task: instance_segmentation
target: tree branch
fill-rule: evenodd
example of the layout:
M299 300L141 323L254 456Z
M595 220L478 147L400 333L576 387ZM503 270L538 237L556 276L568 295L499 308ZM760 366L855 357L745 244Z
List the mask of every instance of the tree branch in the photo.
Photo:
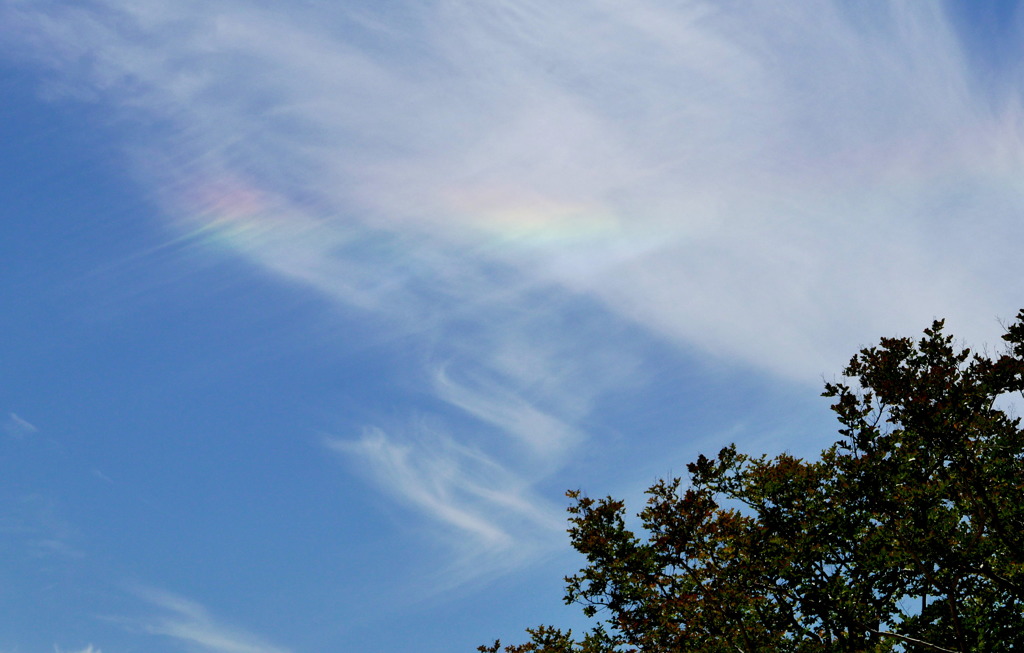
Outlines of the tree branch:
M957 650L946 648L921 640L889 631L881 631L872 629L871 632L884 637L891 637L912 644L923 646L930 649L944 653L959 653Z

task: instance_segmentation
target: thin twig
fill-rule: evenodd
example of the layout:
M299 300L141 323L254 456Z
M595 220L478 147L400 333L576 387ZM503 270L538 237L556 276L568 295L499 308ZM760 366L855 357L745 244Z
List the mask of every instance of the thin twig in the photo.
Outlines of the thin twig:
M959 653L958 651L942 647L923 640L918 639L892 632L875 630L870 631L884 637L892 637L908 643L924 646L928 648L945 653Z

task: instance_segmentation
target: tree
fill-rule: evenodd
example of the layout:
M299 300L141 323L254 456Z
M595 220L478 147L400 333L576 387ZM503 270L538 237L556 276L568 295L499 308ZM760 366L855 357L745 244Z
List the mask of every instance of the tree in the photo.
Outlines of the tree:
M1024 432L1000 398L1024 391L1024 309L1005 333L1006 350L995 358L958 349L937 320L917 343L908 338L888 338L852 357L841 382L827 383L824 390L841 425L839 440L812 462L784 454L772 458L743 455L732 445L688 465L689 479L663 479L649 489L640 536L626 527L624 503L610 497L596 500L570 491L570 542L588 561L578 574L567 577L566 602L581 604L585 613L602 621L582 639L547 625L531 630L528 644L480 646L482 653L546 653L825 651L986 651L1024 649Z

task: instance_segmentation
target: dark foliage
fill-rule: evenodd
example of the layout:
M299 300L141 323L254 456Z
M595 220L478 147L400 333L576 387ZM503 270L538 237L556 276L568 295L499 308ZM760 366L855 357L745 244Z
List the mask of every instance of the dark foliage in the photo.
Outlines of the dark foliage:
M623 502L610 498L596 500L571 491L570 541L588 562L578 574L567 578L566 600L602 622L581 640L550 626L530 630L528 644L480 646L483 653L739 652L772 651L1001 651L1024 647L1024 439L1019 420L996 405L1000 396L1024 392L1024 313L1006 330L1006 352L994 358L958 349L937 320L918 343L906 338L886 339L854 356L844 371L845 382L827 383L824 391L840 421L840 440L811 462L783 454L774 458L746 456L727 446L714 459L701 456L688 466L689 479L662 480L650 488L647 506L640 514L645 531L638 536L625 526Z

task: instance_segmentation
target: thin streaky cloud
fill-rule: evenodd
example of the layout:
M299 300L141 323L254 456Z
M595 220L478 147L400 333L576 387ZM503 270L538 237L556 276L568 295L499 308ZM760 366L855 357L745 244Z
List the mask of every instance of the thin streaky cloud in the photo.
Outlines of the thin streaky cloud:
M136 586L132 591L151 606L157 608L157 613L137 620L121 620L127 627L153 635L167 637L198 650L213 653L288 653L288 649L276 646L245 630L222 623L212 617L204 606L196 602L165 591Z
M510 395L506 388L477 383L475 387L455 381L443 366L435 373L435 388L439 397L450 404L516 438L526 446L531 454L546 462L558 462L569 448L583 439L582 434L570 425L530 404L519 397Z
M82 559L86 554L80 549L80 533L65 514L61 503L48 495L36 493L0 497L0 533L18 550L31 558L48 561Z
M527 540L544 540L563 526L558 510L531 494L529 488L521 478L481 451L462 445L443 433L421 426L416 434L400 439L376 428L369 429L357 440L330 438L324 440L326 447L340 454L357 457L360 466L367 466L382 490L409 504L415 506L461 535L449 539L464 542L468 536L477 548L505 553L528 545L517 531L526 525Z
M27 437L36 433L40 430L33 424L24 419L15 413L11 412L8 417L3 426L4 433L13 438L19 439Z

